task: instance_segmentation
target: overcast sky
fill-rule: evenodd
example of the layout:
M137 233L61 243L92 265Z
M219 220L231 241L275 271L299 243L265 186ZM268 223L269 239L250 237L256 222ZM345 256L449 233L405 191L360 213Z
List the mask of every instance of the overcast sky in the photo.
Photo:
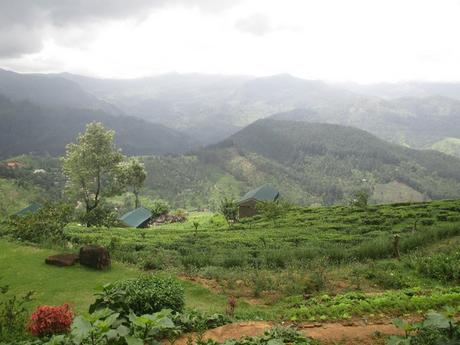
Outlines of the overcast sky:
M460 80L460 0L130 0L0 0L0 67L25 72L70 72L103 77L127 78L146 76L173 71L228 74L265 75L288 73L304 78L334 81L351 81L366 82L413 80Z

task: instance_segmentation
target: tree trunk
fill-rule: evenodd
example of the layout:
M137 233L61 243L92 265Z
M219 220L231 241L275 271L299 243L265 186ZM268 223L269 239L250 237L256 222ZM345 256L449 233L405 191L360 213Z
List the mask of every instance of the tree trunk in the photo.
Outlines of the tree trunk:
M393 243L394 257L399 260L400 260L400 252L399 248L400 236L396 234L395 236L394 234Z
M135 207L136 209L140 207L139 196L139 192L135 190L134 189L133 193L135 197Z

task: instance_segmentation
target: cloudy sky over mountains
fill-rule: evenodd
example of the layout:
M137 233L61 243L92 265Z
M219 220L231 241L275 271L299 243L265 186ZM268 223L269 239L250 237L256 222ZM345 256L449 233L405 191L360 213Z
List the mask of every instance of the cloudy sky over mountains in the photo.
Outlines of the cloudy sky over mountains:
M185 72L262 75L289 73L303 78L363 82L413 80L460 80L460 46L457 41L460 30L460 0L321 0L129 0L0 0L0 67L25 72L57 72L64 71L104 77L127 78L145 76L173 71Z

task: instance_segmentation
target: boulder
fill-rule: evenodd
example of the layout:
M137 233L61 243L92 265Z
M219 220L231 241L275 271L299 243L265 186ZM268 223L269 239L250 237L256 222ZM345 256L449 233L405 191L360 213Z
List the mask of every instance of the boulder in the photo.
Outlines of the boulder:
M109 253L105 247L94 245L88 245L82 247L80 250L79 260L80 258L80 264L88 267L100 270L104 270L110 268L111 262Z
M45 259L45 263L50 265L61 266L61 267L70 266L74 265L79 259L79 255L77 254L72 254L66 253L68 254L60 254L51 256Z

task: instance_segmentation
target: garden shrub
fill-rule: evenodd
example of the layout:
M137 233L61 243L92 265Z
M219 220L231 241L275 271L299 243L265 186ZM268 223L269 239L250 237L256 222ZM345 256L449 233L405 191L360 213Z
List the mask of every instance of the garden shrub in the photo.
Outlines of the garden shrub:
M155 201L154 199L151 209L153 218L156 218L162 215L168 214L170 210L170 206L168 202L164 200L160 199L156 199Z
M25 329L26 328L27 314L26 304L32 300L33 291L29 292L23 296L19 297L15 295L9 296L7 294L9 290L9 286L0 286L0 296L3 295L0 301L0 340L7 341L12 340L17 341L26 338Z
M184 306L184 290L178 281L171 277L164 277L153 275L146 275L138 278L121 281L105 285L102 292L98 293L95 303L90 306L90 313L105 307L127 315L131 311L138 315L149 314L161 311L163 309L169 309L173 311L180 312Z
M51 336L57 334L64 334L69 332L74 316L68 304L64 304L60 306L38 306L30 318L27 328L30 334L39 337Z

